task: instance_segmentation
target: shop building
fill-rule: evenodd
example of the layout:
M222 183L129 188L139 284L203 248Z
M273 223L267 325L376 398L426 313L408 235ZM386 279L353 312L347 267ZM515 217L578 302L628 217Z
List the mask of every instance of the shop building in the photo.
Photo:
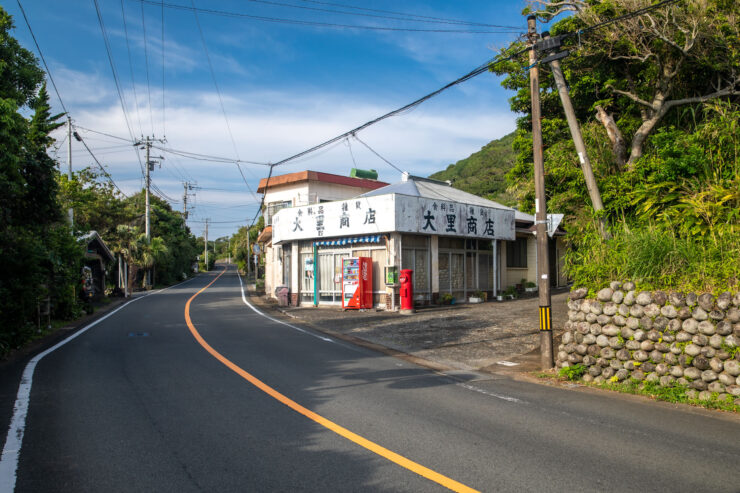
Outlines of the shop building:
M273 177L261 180L258 187L258 193L264 194L265 211L264 209L265 225L257 240L263 246L265 265L265 289L268 294L273 295L276 287L282 285L291 286L291 255L285 255L282 247L273 248L272 235L273 228L272 223L273 216L282 209L319 204L351 198L388 185L387 183L373 179L378 173L353 173L372 177L364 178L356 176L345 176L308 170ZM293 289L293 293L299 292Z
M372 258L373 304L377 307L390 309L398 306L397 273L402 269L413 269L414 300L417 305L436 304L441 296L448 293L461 303L480 291L491 297L509 287L537 280L536 248L533 233L534 217L497 203L453 188L447 183L404 174L401 182L376 188L351 198L282 208L271 216L269 240L266 244L266 263L271 263L272 272L282 272L282 284L290 289L291 303L303 305L341 304L342 259L349 257L368 257ZM564 284L565 280L561 273L562 242L557 236L551 242L551 278L554 285Z

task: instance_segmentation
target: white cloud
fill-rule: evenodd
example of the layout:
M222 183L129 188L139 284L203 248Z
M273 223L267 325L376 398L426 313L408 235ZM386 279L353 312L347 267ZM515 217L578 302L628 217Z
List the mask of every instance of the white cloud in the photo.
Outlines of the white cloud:
M275 162L300 152L387 112L388 108L383 104L347 99L341 94L300 94L271 91L253 91L240 94L224 94L224 100L240 158L246 161ZM358 136L380 154L400 168L413 174L426 176L478 150L489 141L513 130L515 116L507 111L497 112L490 107L462 106L450 108L449 102L433 100L408 113L390 118L361 132ZM168 196L181 201L183 190L182 180L195 181L205 189L196 192L195 204L200 204L195 216L231 218L253 216L256 206L235 165L191 160L167 154L162 166L153 172L154 182ZM169 95L178 105L167 108L167 147L204 154L234 158L235 154L217 97L209 92L180 92ZM374 168L380 172L380 179L393 182L400 178L398 173L355 140L351 140L351 149L343 142L274 170L275 175L309 169L348 175L351 167ZM77 113L76 120L80 126L127 138L126 128L119 104L115 102L99 109L90 109ZM105 163L121 188L130 193L141 189L140 166L133 150L104 155ZM244 174L252 189L256 191L259 179L267 175L266 166L243 165ZM94 148L121 142L91 132L81 131L83 138ZM59 154L63 161L66 150L62 149ZM82 166L91 159L78 161ZM182 203L172 206L179 210ZM155 119L155 131L160 131Z

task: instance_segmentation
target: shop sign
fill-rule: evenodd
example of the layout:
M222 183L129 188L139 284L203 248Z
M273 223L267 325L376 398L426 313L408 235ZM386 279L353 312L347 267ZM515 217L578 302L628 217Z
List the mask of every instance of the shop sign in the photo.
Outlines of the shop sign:
M395 232L505 240L514 241L514 210L477 206L451 201L444 201L403 195L389 194L282 209L275 214L272 219L274 244L303 239L314 239Z

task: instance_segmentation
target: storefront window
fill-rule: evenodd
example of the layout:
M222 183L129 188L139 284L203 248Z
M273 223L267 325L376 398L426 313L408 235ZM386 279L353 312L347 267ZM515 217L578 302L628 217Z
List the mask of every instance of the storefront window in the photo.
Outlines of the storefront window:
M507 267L514 268L527 268L527 237L517 237L514 242L506 242L507 248L506 255L507 263Z
M430 266L428 237L415 235L404 235L402 238L402 269L413 269L413 277L414 293L415 297L419 296L426 300L430 300L430 277L429 272Z

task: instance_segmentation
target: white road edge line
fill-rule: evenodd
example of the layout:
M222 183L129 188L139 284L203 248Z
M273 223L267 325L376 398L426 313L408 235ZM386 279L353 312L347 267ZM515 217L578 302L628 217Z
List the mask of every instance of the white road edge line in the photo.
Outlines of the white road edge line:
M18 390L13 412L6 439L0 460L0 493L14 493L17 477L17 470L25 429L30 400L34 372L37 365L43 358L86 332L93 327L134 302L193 280L193 278L183 282L132 299L116 309L91 323L60 342L33 357L27 364L23 372Z
M519 403L525 402L520 399L488 391L468 384L460 383L458 385L463 388L492 397L510 402Z
M243 282L239 273L237 271L237 274L240 284L242 299L245 304L256 313L274 322L284 325L302 333L309 335L329 343L336 343L333 339L319 335L301 328L278 319L272 317L259 310L254 306L247 301Z

